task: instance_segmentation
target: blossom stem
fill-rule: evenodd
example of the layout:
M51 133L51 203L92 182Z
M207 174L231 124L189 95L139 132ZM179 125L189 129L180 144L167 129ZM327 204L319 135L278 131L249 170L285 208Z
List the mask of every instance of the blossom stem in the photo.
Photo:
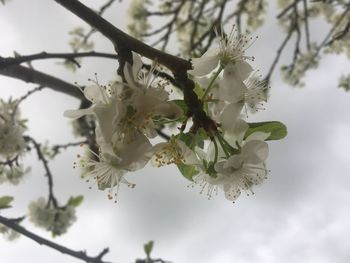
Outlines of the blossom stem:
M218 157L218 147L217 143L215 139L215 136L212 141L213 141L215 150L214 163L214 164L217 163Z
M217 70L215 74L212 78L208 86L203 95L201 99L203 101L206 97L211 89L215 81L223 69L224 68L220 65L219 69Z
M220 133L217 133L217 137L220 144L226 156L226 157L230 157L230 155L227 150L225 144L224 140Z

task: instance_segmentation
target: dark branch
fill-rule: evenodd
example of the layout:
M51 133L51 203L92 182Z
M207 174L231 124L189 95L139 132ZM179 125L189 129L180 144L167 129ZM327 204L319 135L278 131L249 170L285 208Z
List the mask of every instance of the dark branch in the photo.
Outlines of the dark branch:
M208 117L203 108L202 102L198 98L194 90L194 82L187 77L187 70L192 68L191 62L156 49L134 38L123 32L101 17L89 8L81 3L77 0L54 0L95 28L113 43L119 57L119 67L118 72L123 78L122 70L126 61L130 62L131 54L131 50L154 61L165 66L172 71L175 77L175 81L182 87L184 94L184 100L189 109L188 116L192 117L193 123L191 131L195 132L202 127L206 130L209 136L213 136L217 129L216 123Z
M73 51L78 52L82 45L86 44L91 36L96 32L95 28L92 27L87 34L83 35L83 39L80 46L75 50ZM102 6L101 7L97 13L97 14L101 16L108 8L112 6L112 4L116 1L114 0L109 0ZM121 0L118 1L121 2Z
M48 161L45 157L41 149L41 145L35 141L32 137L26 136L24 136L25 140L33 144L34 147L37 153L38 158L42 163L44 167L48 181L49 195L48 202L53 202L51 203L55 206L53 207L58 207L57 201L53 193L53 177L50 169L48 165Z
M287 44L292 35L294 31L295 30L290 29L288 33L282 43L278 49L276 53L276 56L270 67L270 68L265 78L265 80L268 84L269 83L271 76L279 60L283 50Z
M158 129L156 130L158 134L158 135L167 141L171 140L170 139L170 136L162 131L162 129Z
M295 0L291 3L277 15L277 19L280 19L281 18L292 9L293 9L296 4L298 4L298 2L302 1L300 0Z
M0 75L2 75L22 80L26 82L33 83L37 84L41 86L50 88L56 91L61 92L79 99L84 99L84 97L80 90L75 86L69 83L57 78L39 71L22 66L17 65L13 65L0 70Z
M59 154L62 149L64 150L70 147L80 146L84 144L86 144L89 142L85 140L84 141L68 143L66 144L55 145L51 147L53 152L51 156L49 157L54 157L58 154Z
M0 215L0 223L25 236L40 244L40 245L44 245L54 249L60 252L82 260L88 263L108 263L104 261L103 262L102 258L105 254L109 252L109 248L105 248L98 256L94 257L88 256L86 252L84 251L78 251L72 250L66 247L53 242L37 235L32 232L29 231L12 220L4 217Z
M35 60L50 59L56 58L61 59L65 59L70 61L74 63L76 62L74 62L76 58L85 57L96 57L114 59L118 59L117 55L113 54L104 53L91 51L92 52L70 53L52 53L42 52L35 54L24 56L15 57L3 58L0 57L0 70L4 68L12 65L21 64L21 63Z
M166 53L149 46L138 40L128 35L114 26L85 5L76 0L54 0L78 16L101 33L106 37L113 43L116 50L121 57L123 57L122 53L126 53L133 51L152 60L156 61L161 64L165 66L174 72L185 72L191 68L191 64L190 62L172 55Z
M17 105L19 104L33 94L37 92L42 90L45 87L41 86L39 86L29 91L24 95L17 100Z

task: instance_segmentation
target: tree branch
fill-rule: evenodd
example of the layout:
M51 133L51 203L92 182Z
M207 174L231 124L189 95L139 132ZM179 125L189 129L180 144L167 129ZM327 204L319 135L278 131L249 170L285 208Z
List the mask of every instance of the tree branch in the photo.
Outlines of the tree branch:
M88 263L108 263L104 261L103 262L102 257L109 252L109 248L106 248L98 255L94 257L88 256L86 252L84 251L75 251L46 239L37 235L32 232L29 231L15 222L15 221L11 220L0 215L0 223L27 237L40 244L40 245L44 245L54 249L60 252L82 260Z
M53 204L55 208L59 207L56 199L53 193L53 177L50 169L48 165L48 161L45 157L41 149L41 145L35 141L32 137L26 136L24 136L24 139L32 143L37 153L38 158L43 164L44 168L46 172L46 177L48 178L48 182L49 194L48 202L52 201Z
M52 53L42 52L35 54L25 56L2 58L0 56L0 70L4 68L12 65L21 64L21 63L35 60L48 59L56 58L69 60L73 62L75 58L84 57L99 57L113 59L118 59L118 55L105 53L91 51L91 52L69 53Z
M293 29L290 29L288 33L282 43L278 49L276 53L276 56L272 64L271 65L269 70L265 78L265 80L268 84L269 83L271 76L279 60L283 50L287 44L292 35L294 31Z
M133 51L139 54L157 62L165 66L175 73L182 73L192 68L191 63L188 61L155 49L132 37L115 27L88 7L76 0L54 0L79 17L97 30L110 40L113 43L116 50L121 57L124 57L123 54Z
M123 32L101 17L89 8L77 0L54 0L95 28L112 42L118 54L120 63L118 73L123 77L122 70L126 61L131 62L131 50L139 54L157 62L165 66L172 71L176 82L183 88L184 96L184 101L189 108L188 117L192 117L193 123L191 130L192 132L196 132L202 126L211 138L217 130L217 126L215 122L209 118L203 109L203 105L194 91L194 83L187 75L187 70L192 68L191 62L153 48Z
M17 65L13 65L0 70L0 75L2 75L22 80L26 82L38 84L38 85L50 88L56 91L61 92L79 99L84 99L84 97L80 90L75 86L67 82L36 70L32 69L22 66Z
M60 153L61 149L65 150L70 147L80 146L84 144L87 144L88 142L87 140L83 140L85 141L74 142L63 144L53 145L51 148L53 152L53 154L49 156L52 158L56 156L56 155Z

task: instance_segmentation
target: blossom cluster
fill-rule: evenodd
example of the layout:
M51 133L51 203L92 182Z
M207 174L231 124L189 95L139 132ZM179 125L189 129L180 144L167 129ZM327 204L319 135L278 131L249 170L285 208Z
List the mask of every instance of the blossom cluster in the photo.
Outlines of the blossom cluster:
M75 206L68 203L65 207L58 207L52 204L52 202L48 202L45 198L41 197L36 201L31 202L29 205L29 218L31 222L35 225L44 229L51 232L53 236L61 235L67 232L68 228L76 221Z
M154 148L149 139L157 137L157 126L156 121L163 120L172 120L178 118L182 113L181 109L174 103L169 101L169 94L164 88L164 83L156 81L152 76L152 73L147 75L142 71L142 62L140 57L134 53L133 56L133 66L127 63L124 69L124 74L127 82L126 84L117 82L112 85L106 86L101 86L96 81L95 85L86 87L83 92L86 98L92 102L91 108L76 110L67 110L64 115L73 118L77 118L87 115L93 114L97 120L96 131L96 141L99 147L99 153L91 152L80 158L76 164L84 169L83 177L88 181L92 180L96 182L99 189L102 190L108 189L108 197L111 199L116 198L120 184L127 184L130 188L135 186L125 179L125 174L130 171L135 171L144 167L153 155Z
M22 156L26 147L26 143L24 139L23 134L26 129L25 120L20 118L20 113L18 107L18 101L10 99L8 101L0 100L0 163L1 161L0 170L0 184L4 182L8 182L12 184L17 185L25 173L28 172L28 168L25 168L17 162L18 158Z
M100 85L97 81L83 90L85 97L92 102L91 108L65 111L65 116L73 118L93 115L96 119L96 141L99 149L97 153L90 150L83 156L79 156L75 165L83 169L83 176L87 181L97 185L98 189L108 191L108 198L116 200L119 186L126 183L130 188L136 186L126 179L127 172L139 170L151 160L152 165L159 167L171 164L175 164L183 175L195 185L200 185L202 193L206 188L209 199L219 188L224 190L227 200L235 201L242 191L253 193L252 187L261 183L267 176L266 161L268 154L267 140L283 138L286 134L285 126L278 122L247 123L244 118L262 108L267 99L268 86L260 78L258 71L254 71L249 62L255 59L244 54L254 39L246 34L238 34L234 26L229 35L224 34L223 28L217 34L218 45L208 50L202 57L192 59L193 69L188 72L196 83L196 95L203 105L203 110L216 124L215 132L206 130L203 127L194 131L178 127L177 134L173 134L168 141L152 145L150 139L155 138L160 128L170 123L184 127L188 120L188 107L183 98L171 100L168 88L169 83L159 80L152 69L147 74L142 68L143 63L140 56L133 52L133 64L126 63L124 69L125 82L116 82L107 86Z
M221 125L215 138L211 139L209 146L205 150L198 148L196 152L199 162L194 164L199 172L193 176L193 181L201 186L201 192L205 191L209 199L220 188L224 190L225 196L228 200L235 201L242 191L253 193L252 186L261 184L267 176L268 171L265 164L268 154L268 144L264 141L272 135L268 129L260 129L252 130L244 118L251 114L263 108L263 103L267 101L267 94L268 88L265 82L261 80L258 71L254 71L248 61L253 61L254 57L247 56L245 52L253 42L253 38L246 34L239 34L234 26L228 35L224 34L223 27L217 35L218 45L208 50L202 57L192 59L193 69L189 73L198 78L215 72L209 79L199 79L199 82L207 84L202 97L203 101L207 101L208 113L211 118Z
M6 240L11 241L12 241L18 238L19 236L19 234L17 232L10 228L4 225L0 224L0 232Z

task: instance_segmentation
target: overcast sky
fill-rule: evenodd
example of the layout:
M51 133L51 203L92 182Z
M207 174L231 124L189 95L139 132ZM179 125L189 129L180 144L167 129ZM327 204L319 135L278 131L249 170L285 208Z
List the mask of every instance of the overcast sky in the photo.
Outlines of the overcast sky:
M103 192L92 190L79 178L79 173L71 168L79 149L71 149L51 163L54 174L56 196L63 204L72 195L84 194L84 203L77 210L78 220L63 237L55 237L54 241L77 250L85 249L93 256L107 246L111 250L104 259L119 263L132 262L135 258L144 256L142 245L149 240L155 240L154 256L178 263L242 263L286 263L308 262L326 263L330 262L347 263L350 257L350 209L350 170L349 166L350 146L349 136L350 132L350 95L337 88L338 77L350 67L350 63L343 56L327 56L322 61L318 70L308 72L304 89L293 88L283 83L276 72L272 82L271 96L266 110L254 116L254 120L279 120L287 125L289 132L287 139L269 143L270 155L267 163L271 173L263 185L255 189L255 196L242 195L234 205L221 194L209 201L199 193L199 188L187 189L188 182L172 167L158 169L148 166L143 170L128 175L128 179L138 185L135 189L121 188L117 205L109 201ZM14 0L5 6L0 6L0 56L11 56L14 50L23 55L43 51L68 52L68 30L84 23L52 0ZM45 89L23 103L22 114L29 119L30 134L40 142L48 140L53 144L74 140L68 120L63 117L63 110L78 107L78 100ZM8 242L0 237L0 262L19 263L24 261L41 263L82 262L46 247L42 247L24 236L14 242ZM32 166L32 171L18 188L0 184L0 195L15 195L14 207L3 215L16 217L25 214L29 202L47 194L46 177L34 154L25 158L27 164ZM82 69L73 74L52 60L32 63L35 68L71 82L77 81L83 85L97 71L100 82L105 83L114 78L116 63L110 60L96 59L85 59ZM259 38L247 52L257 58L254 66L266 72L283 37L272 15L263 29L258 32ZM4 98L20 96L34 86L12 79L0 76L0 97ZM118 7L105 15L120 28L125 28L125 6L117 3ZM96 34L96 51L113 52L112 44ZM49 234L33 226L26 219L24 226L50 239ZM97 1L90 0L85 2L90 4Z

